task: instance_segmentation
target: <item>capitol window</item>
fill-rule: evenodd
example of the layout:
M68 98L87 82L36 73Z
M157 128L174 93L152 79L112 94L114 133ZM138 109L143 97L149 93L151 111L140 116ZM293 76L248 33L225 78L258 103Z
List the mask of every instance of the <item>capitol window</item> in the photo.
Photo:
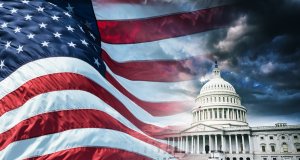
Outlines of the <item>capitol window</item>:
M264 140L264 137L260 137L261 140Z
M298 139L298 136L296 135L295 134L294 139Z
M273 152L275 152L275 144L270 144L271 150Z
M281 139L285 139L285 136L282 136Z
M285 143L282 143L282 151L284 152L288 152L288 147L287 143L283 142Z
M295 143L295 147L297 152L300 152L300 143Z
M270 140L273 140L273 136L270 136Z
M261 144L261 148L262 152L266 152L266 145L265 144Z

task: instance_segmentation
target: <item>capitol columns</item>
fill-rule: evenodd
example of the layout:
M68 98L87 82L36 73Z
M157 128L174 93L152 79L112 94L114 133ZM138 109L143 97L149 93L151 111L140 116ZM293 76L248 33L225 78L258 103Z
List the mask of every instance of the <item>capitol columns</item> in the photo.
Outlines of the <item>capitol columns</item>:
M229 135L229 153L232 154L232 146L231 135Z
M209 145L210 149L209 147L209 153L211 153L211 149L212 143L211 145L212 140L211 139L211 135L209 135Z
M203 155L205 152L205 135L203 135Z
M217 135L216 133L215 138L215 149L217 152L218 148Z
M200 154L200 142L199 138L200 140L200 135L197 135L197 152L195 153Z
M243 148L242 153L245 154L245 147L244 134L240 135L242 136L242 146Z
M222 150L224 153L225 149L224 136L222 133L221 138Z
M253 151L252 150L252 144L250 134L248 135L249 145L249 149L250 155Z
M238 153L238 141L237 134L235 134L235 138L236 146L236 153Z

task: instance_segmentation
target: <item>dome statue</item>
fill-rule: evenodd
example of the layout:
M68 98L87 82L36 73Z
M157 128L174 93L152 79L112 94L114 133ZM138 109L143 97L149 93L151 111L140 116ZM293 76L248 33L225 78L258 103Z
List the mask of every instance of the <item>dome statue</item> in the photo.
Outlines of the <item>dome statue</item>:
M211 125L226 127L235 126L248 126L246 119L246 113L247 111L245 107L241 105L241 101L239 96L232 85L221 77L221 72L218 66L217 61L213 70L213 78L208 81L201 89L199 94L196 99L196 105L193 109L192 114L193 112L193 121L192 125L196 125L200 123Z

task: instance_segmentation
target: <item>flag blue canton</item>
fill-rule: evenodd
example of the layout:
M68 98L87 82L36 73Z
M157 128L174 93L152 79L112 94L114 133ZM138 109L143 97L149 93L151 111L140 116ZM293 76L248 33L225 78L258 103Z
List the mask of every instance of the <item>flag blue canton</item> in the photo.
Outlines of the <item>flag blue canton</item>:
M101 49L99 43L97 45L97 40L96 35L83 24L73 17L71 13L49 2L39 1L31 1L24 0L20 1L0 1L0 12L1 16L0 23L0 81L25 64L35 60L51 57L72 57L80 59L90 64L102 74L105 72L105 67L100 57L100 53ZM54 64L57 65L65 65L63 64Z

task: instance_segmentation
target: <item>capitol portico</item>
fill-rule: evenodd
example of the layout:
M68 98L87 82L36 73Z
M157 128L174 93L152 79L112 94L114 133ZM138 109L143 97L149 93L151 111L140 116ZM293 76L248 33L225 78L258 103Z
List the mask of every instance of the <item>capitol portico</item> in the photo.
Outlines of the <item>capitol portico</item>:
M284 123L279 123L274 126L254 127L250 127L247 122L247 109L242 105L240 97L236 92L233 86L222 78L220 69L216 63L213 70L213 78L206 83L202 88L199 95L195 98L195 106L192 111L192 125L177 133L171 133L166 136L167 143L175 147L174 153L185 153L185 159L208 159L214 153L219 153L217 159L222 160L251 160L255 159L268 160L278 160L282 159L287 160L300 160L300 125L289 126Z

